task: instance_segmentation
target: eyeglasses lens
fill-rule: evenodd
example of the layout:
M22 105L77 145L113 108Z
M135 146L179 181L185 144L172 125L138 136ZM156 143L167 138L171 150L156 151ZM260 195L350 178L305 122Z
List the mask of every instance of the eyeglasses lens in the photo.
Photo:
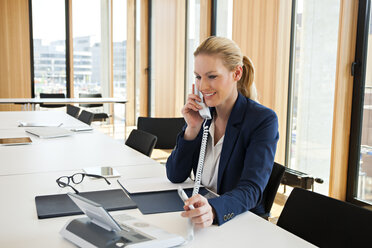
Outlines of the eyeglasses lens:
M64 177L60 177L57 182L59 186L63 188L64 187L66 187L69 183L69 178L65 176Z
M72 177L72 182L76 184L78 184L82 182L84 177L84 175L80 173L76 173L78 174L74 174Z

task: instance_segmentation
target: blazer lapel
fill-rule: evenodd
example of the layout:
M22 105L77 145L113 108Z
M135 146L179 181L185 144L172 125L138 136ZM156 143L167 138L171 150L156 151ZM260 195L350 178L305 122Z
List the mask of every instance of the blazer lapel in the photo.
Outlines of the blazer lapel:
M244 118L245 109L246 103L246 98L239 93L237 100L231 112L226 128L220 160L218 175L217 192L219 192L222 179L225 170L234 148L241 129L241 124Z

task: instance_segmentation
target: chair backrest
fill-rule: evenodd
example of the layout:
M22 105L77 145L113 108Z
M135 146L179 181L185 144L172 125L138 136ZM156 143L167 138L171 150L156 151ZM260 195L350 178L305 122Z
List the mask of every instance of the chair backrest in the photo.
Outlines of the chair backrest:
M68 104L67 107L67 112L66 110L67 114L68 114L76 118L78 118L80 110L80 108L73 105Z
M286 203L278 220L277 225L319 247L367 247L371 245L370 239L372 231L371 222L372 224L372 211L338 200L310 191L300 188L294 188L291 193Z
M137 126L139 130L143 130L156 136L157 138L157 142L155 148L158 149L173 149L175 146L178 133L180 132L185 124L184 118L162 118L142 117L138 117L138 121Z
M134 129L131 132L125 143L128 146L150 157L153 150L157 141L157 137L151 134L141 130Z
M40 93L40 98L66 98L64 93ZM55 108L64 107L67 105L63 104L40 104L40 107L49 108Z
M79 93L79 98L102 98L102 94L100 93ZM79 104L80 107L91 108L97 107L101 107L104 105L102 104Z
M276 194L285 171L285 167L275 162L274 162L272 171L269 180L265 189L263 193L263 199L265 211L265 214L261 215L262 218L268 219Z
M81 121L89 125L91 125L92 122L94 117L94 114L85 110L82 110L78 118Z

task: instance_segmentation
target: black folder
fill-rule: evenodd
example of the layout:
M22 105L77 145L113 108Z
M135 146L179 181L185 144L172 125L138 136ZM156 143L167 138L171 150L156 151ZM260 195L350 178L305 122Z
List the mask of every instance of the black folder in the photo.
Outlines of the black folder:
M183 211L184 204L178 194L177 190L157 191L153 192L133 193L131 194L121 185L119 179L118 182L119 184L129 196L137 205L138 209L140 210L142 214L151 214L171 212ZM200 188L199 194L204 195L207 199L212 198L217 196L205 188ZM184 189L185 193L190 197L193 189Z
M36 196L35 199L37 214L39 219L58 217L74 215L83 214L83 213L67 195L68 194L58 194L54 195L50 195ZM106 210L111 211L130 209L137 208L136 204L120 189L114 190L96 191L86 192L82 192L78 194L82 196L97 203L102 205Z

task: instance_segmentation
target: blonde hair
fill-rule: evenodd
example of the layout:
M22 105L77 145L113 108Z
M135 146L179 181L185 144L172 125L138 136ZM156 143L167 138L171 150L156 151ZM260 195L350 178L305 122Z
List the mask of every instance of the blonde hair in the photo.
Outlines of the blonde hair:
M240 93L249 98L257 102L257 91L254 82L254 67L252 62L247 56L243 56L241 50L234 41L226 38L220 37L211 36L204 40L194 52L194 57L200 54L214 55L222 59L223 63L228 70L233 71L235 70L237 66L242 66L243 72L241 79L237 82L237 87Z

